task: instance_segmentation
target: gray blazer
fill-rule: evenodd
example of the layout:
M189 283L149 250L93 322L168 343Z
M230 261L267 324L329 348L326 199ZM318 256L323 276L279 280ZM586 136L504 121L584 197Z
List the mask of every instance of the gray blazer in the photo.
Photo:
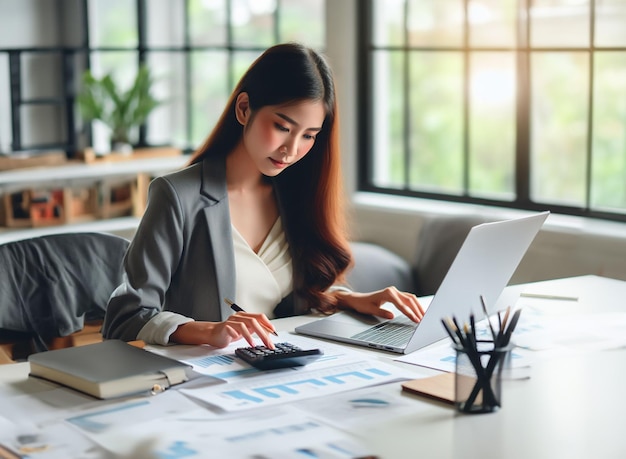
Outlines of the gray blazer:
M171 311L200 321L223 321L232 313L223 298L234 298L236 285L234 251L225 175L225 158L208 158L185 169L154 179L150 186L146 211L124 259L124 282L115 290L109 301L103 326L103 335L107 338L134 340L144 325L162 310ZM305 313L307 309L302 300L298 300L292 293L279 304L274 312L277 317ZM297 271L295 258L293 271Z

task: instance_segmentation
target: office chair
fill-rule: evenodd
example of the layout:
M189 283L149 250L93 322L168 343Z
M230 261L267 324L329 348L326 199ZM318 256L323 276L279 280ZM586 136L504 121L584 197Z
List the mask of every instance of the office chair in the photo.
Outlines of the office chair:
M482 217L470 215L454 215L452 216L437 216L431 217L425 221L418 234L418 243L413 265L413 280L418 296L434 295L445 276L471 228L476 225L489 221Z
M114 235L103 233L79 232L75 233L53 234L6 243L0 246L0 343L4 343L4 357L0 354L0 358L25 359L30 353L101 340L99 329L110 294L122 281L122 261L130 241Z

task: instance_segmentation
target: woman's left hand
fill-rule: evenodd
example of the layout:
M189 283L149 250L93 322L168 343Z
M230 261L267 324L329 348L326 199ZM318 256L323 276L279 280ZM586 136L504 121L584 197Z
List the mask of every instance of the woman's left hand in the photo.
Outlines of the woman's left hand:
M352 309L360 313L372 315L383 318L390 319L394 317L394 313L381 306L387 302L391 303L411 320L416 323L420 322L424 315L424 310L417 298L414 294L400 291L395 287L391 286L381 290L365 293L340 291L334 292L337 298L340 306Z

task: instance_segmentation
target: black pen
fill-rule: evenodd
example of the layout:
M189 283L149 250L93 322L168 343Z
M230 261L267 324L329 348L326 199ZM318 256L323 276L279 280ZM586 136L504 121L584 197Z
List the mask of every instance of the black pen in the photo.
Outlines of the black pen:
M233 311L238 312L245 312L245 310L231 300L227 298L224 298L224 301L230 306ZM262 325L266 330L276 336L279 336L276 331L273 330L263 325Z
M446 331L455 345L459 346L461 345L454 333L448 324L445 319L441 319L441 321Z
M491 332L494 343L495 344L496 339L496 335L490 320L488 311L485 300L483 295L480 295L480 299L482 307L484 314L489 326L489 328Z
M505 346L509 344L513 331L514 331L518 321L521 313L521 309L517 309L514 314L507 329L506 329L505 333L503 337L503 341L502 345Z

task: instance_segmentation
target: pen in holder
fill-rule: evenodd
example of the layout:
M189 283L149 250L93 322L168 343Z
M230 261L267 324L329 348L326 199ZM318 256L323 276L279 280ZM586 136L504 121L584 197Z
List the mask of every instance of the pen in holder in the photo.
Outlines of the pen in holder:
M502 371L510 351L509 347L501 348L495 347L493 341L476 341L476 348L466 348L462 346L456 346L455 404L458 410L465 413L486 413L494 411L501 406L501 391Z
M452 340L456 351L455 382L455 405L460 412L467 413L486 413L495 411L501 404L501 390L502 372L508 361L511 349L510 342L511 336L517 324L521 310L516 310L511 317L511 307L507 308L504 316L498 311L498 331L493 327L489 317L484 299L481 295L482 306L492 339L488 340L477 339L474 315L470 315L470 324L465 323L461 328L455 318L442 319L442 323Z

